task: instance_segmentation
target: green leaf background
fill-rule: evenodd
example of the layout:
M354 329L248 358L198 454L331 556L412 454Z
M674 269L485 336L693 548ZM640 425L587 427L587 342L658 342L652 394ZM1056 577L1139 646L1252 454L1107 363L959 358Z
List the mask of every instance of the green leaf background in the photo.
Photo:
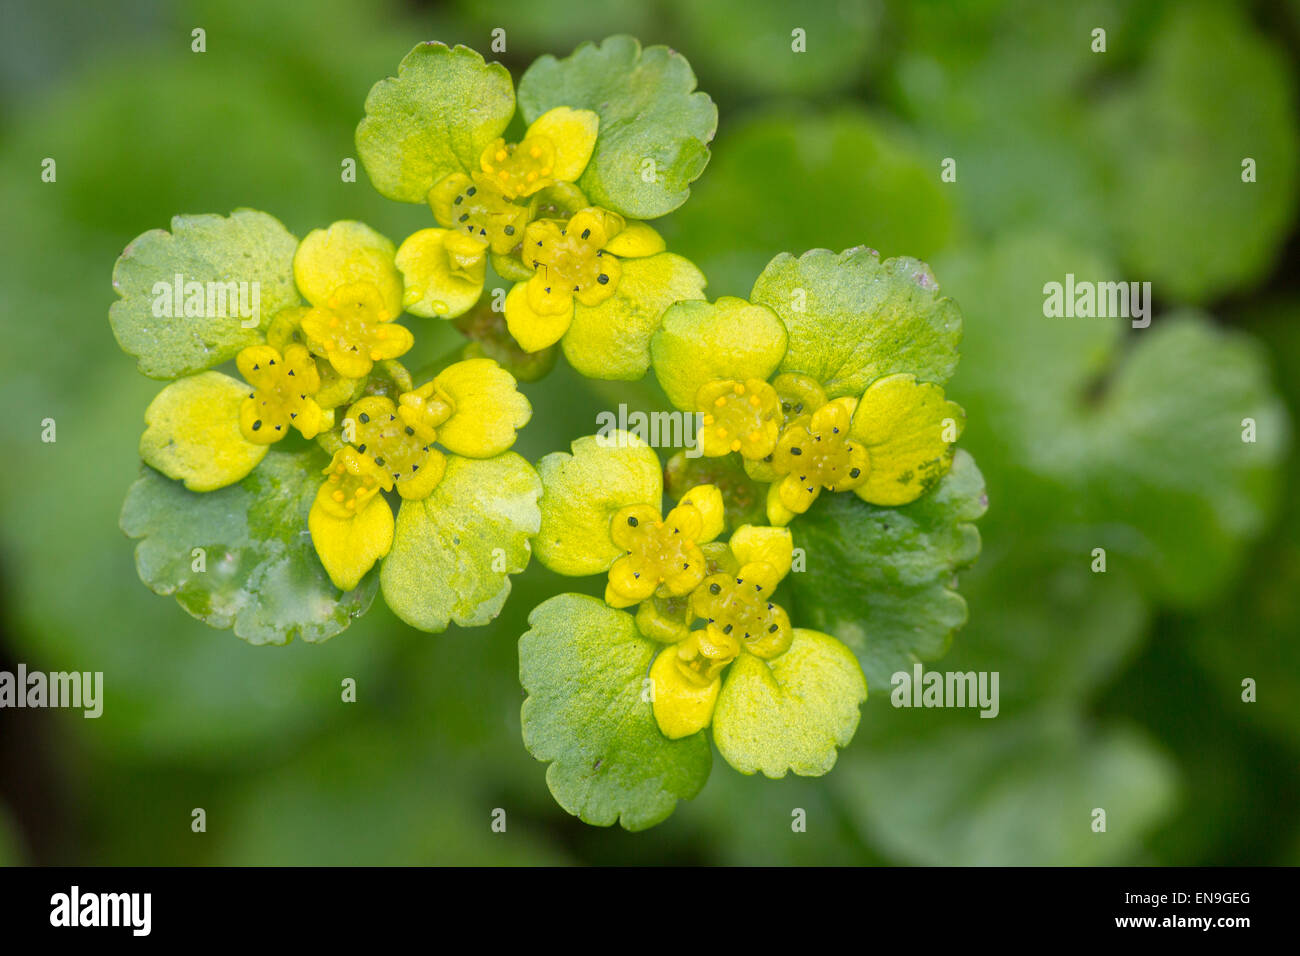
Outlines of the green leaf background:
M855 3L831 32L817 9L803 12L810 51L797 60L778 4L753 0L720 38L707 10L624 0L581 12L559 0L458 3L449 9L331 0L318 4L129 0L104 13L58 0L23 7L0 39L0 198L12 221L0 257L5 349L0 352L0 435L10 456L0 478L1 666L104 671L105 715L28 711L3 717L26 757L0 766L0 855L38 863L1281 863L1300 861L1300 661L1295 652L1300 572L1296 445L1287 434L1300 406L1300 292L1284 267L1296 233L1295 5L1088 2L1071 5L972 0L957 4ZM141 585L117 517L140 467L135 445L157 383L136 374L107 325L112 265L130 239L181 215L267 209L295 236L339 218L361 219L394 238L429 225L427 212L341 178L367 91L422 39L470 45L521 76L534 58L620 33L679 50L720 110L712 158L662 232L709 277L708 296L745 295L773 255L862 245L923 260L963 312L962 360L945 389L968 412L963 442L984 478L990 509L977 523L983 553L955 582L968 618L934 668L1000 672L1001 714L895 708L873 680L855 740L824 779L743 777L716 760L707 785L648 835L583 824L555 803L542 765L522 746L518 641L532 608L563 591L598 592L599 581L559 578L532 562L493 625L430 636L405 625L381 603L325 644L254 647L208 627ZM654 383L587 383L562 365L526 391L538 412L514 450L533 462L595 428L593 408L666 408ZM1066 274L1153 281L1153 326L1043 317L1041 286ZM460 343L454 328L424 325L418 367ZM798 610L816 587L797 572L785 586ZM938 592L953 588L940 551L927 557ZM1099 844L1086 814L1105 804L1111 829ZM1240 442L1241 408L1254 409L1259 442ZM1108 53L1089 51L1089 30L1108 24ZM487 54L494 26L507 27L507 53ZM192 807L208 809L208 834L189 831ZM189 52L193 25L208 29L208 52ZM1241 157L1257 158L1258 182L1240 182ZM41 158L57 159L58 182L40 182ZM1107 573L1089 570L1096 546L1108 548ZM957 182L939 180L943 158L957 159ZM791 832L794 807L808 811L808 832ZM39 441L44 418L56 419L58 442ZM495 807L508 812L507 834L490 831ZM1242 702L1242 679L1257 680L1257 703ZM356 703L341 701L343 679L357 681Z

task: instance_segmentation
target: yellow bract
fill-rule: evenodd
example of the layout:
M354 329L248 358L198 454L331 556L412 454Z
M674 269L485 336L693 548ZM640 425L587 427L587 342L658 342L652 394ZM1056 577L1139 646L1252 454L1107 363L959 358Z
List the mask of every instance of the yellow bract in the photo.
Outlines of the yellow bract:
M680 643L663 649L657 656L650 669L650 677L654 691L652 709L661 732L672 740L695 734L710 724L721 684L719 673L727 661L720 664L701 653L698 643L692 636Z
M404 307L412 313L424 317L454 318L469 310L480 299L485 279L488 244L481 239L448 230L431 228L418 231L407 238L397 251L395 262L405 280Z
M269 345L251 346L242 350L236 358L237 368L254 389L241 404L239 411L239 425L244 438L251 442L269 445L285 437L293 426L306 438L313 438L327 422L315 396L320 388L320 378L315 361L303 345L294 343L287 346L283 353Z
M744 382L726 380L710 382L699 389L696 398L696 409L701 415L700 447L706 457L719 457L736 451L748 459L762 459L773 452L779 436L780 404L776 391L766 382L756 379L749 379Z
M531 404L517 389L516 379L492 360L479 358L453 363L433 380L430 395L437 395L452 408L452 412L438 430L437 439L450 452L473 458L488 458L504 452L514 444L518 431L531 419ZM406 395L401 400L404 409L408 404Z
M246 385L219 372L209 371L178 380L166 386L152 401L145 413L146 430L141 438L139 449L143 461L172 479L183 480L187 489L200 492L211 491L241 480L262 460L268 451L267 443L254 443L245 439L238 424L238 410L247 397Z
M956 403L945 400L942 388L936 384L918 382L913 374L896 374L877 380L866 390L852 417L851 436L864 445L870 457L870 472L867 480L853 490L865 500L876 505L902 505L913 501L935 485L951 467L954 443L960 435L965 419L964 411Z
M328 575L335 586L345 591L355 588L375 562L387 555L392 546L394 535L394 520L390 506L382 497L372 497L357 514L339 517L327 502L333 503L331 496L335 490L328 481L321 489L309 513L308 526L315 549Z
M305 237L296 251L293 264L295 281L300 291L313 306L326 306L338 290L347 285L362 284L371 286L380 304L376 309L389 319L399 314L402 307L402 281L394 264L395 248L391 241L365 224L351 221L339 221L324 230L314 230Z

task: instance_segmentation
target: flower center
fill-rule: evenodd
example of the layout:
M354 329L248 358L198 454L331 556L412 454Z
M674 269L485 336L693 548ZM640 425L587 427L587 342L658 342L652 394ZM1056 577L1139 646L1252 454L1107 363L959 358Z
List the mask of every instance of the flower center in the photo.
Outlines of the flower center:
M539 281L545 296L576 297L586 305L598 304L613 295L622 273L617 258L603 254L602 247L606 240L605 231L583 214L579 214L564 227L553 221L537 221L529 226L527 243L523 253L536 272L535 280Z
M418 435L414 427L398 416L398 408L389 398L381 396L369 396L355 403L348 411L347 418L352 420L355 438L353 442L356 451L393 482L399 485L417 480L421 468L426 467L431 454L439 454L429 441Z
M800 416L787 425L781 435L773 456L772 467L779 476L795 476L806 494L814 494L822 488L834 491L847 491L862 485L868 479L869 457L866 448L848 438L853 406L853 399L838 399L823 406L813 414Z
M476 174L473 179L462 173L454 173L440 182L430 193L430 202L436 219L443 225L463 234L488 243L492 251L500 255L506 254L520 243L528 218L528 208L512 203L492 181L482 174Z
M285 436L291 426L296 427L308 438L314 437L320 426L320 409L313 397L320 389L320 377L314 360L304 345L295 343L287 346L283 353L268 345L252 346L243 350L237 360L240 371L254 388L241 410L240 419L241 431L249 441L263 444L273 442Z
M551 178L554 169L556 149L549 137L542 135L527 136L520 144L508 144L501 138L484 150L480 158L480 165L483 172L508 199L531 195L555 181Z
M706 573L706 561L697 541L703 527L703 519L697 509L689 505L678 506L662 519L657 510L650 505L631 505L619 510L611 520L611 536L616 545L627 552L610 567L608 592L626 605L646 600L656 593L663 597L687 595L698 585Z
M701 442L705 455L713 458L735 451L750 459L761 459L772 453L777 443L781 415L778 395L772 385L757 379L750 379L743 383L727 379L711 382L699 388L696 399L698 409L702 414Z
M769 599L781 577L767 562L753 562L743 566L735 574L721 573L709 575L691 595L691 609L694 616L705 621L709 642L718 647L731 640L759 657L770 658L783 653L790 645L793 635L788 615L784 609Z
M334 361L337 353L349 353L372 362L387 358L395 358L410 348L408 331L391 323L379 291L371 284L362 282L344 285L329 298L327 307L314 309L302 320L302 328L317 349Z

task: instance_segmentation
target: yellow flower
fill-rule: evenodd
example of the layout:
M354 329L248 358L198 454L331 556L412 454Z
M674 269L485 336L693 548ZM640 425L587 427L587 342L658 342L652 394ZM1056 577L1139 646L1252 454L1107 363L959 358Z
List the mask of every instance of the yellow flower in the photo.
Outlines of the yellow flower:
M701 416L700 448L705 456L718 457L737 451L746 459L761 459L773 453L779 435L781 415L781 402L775 389L767 382L752 378L743 382L728 380L713 381L700 387L696 399L696 407Z
M239 415L240 429L245 439L256 444L271 444L285 437L292 425L306 438L313 438L326 423L325 416L314 397L321 388L317 365L305 346L295 343L287 346L282 353L270 345L251 346L242 350L236 358L237 368L254 389L241 404Z
M701 580L689 596L685 623L702 622L703 626L681 630L677 640L658 654L649 671L654 686L653 713L662 732L673 740L690 735L710 725L726 668L745 653L768 661L788 651L795 637L787 612L771 600L772 593L790 569L793 547L789 530L744 525L736 530L722 555L715 555L711 563L719 568Z
M782 480L775 486L781 505L788 511L798 514L805 513L823 489L834 491L851 490L866 482L871 460L862 445L850 439L850 427L857 400L842 398L826 403L811 414L797 417L782 432L771 462L773 470Z
M558 107L537 118L518 145L497 138L482 151L478 170L451 172L429 190L428 203L440 228L421 230L409 237L397 252L397 265L406 281L405 307L417 316L453 318L464 313L478 301L483 289L488 254L508 256L520 247L531 215L530 206L520 202L550 186L571 183L583 173L594 148L599 120L596 112Z
M450 454L485 459L501 454L515 442L517 430L529 421L531 406L517 390L514 378L489 359L473 359L452 364L427 384L400 394L396 401L384 395L366 396L349 407L342 421L346 445L336 452L308 517L314 546L335 585L346 590L355 586L375 562L386 556L394 538L394 518L391 506L379 493L394 491L405 501L418 501L430 496L444 478Z
M591 308L614 297L623 273L620 257L648 257L663 250L663 241L654 230L642 223L627 224L620 215L597 207L588 207L577 212L566 222L548 219L531 222L526 230L521 254L525 264L534 270L530 279L516 284L505 300L505 315L509 331L523 349L530 352L546 348L564 336L574 318L575 304Z
M301 330L313 352L326 358L341 377L355 379L367 376L376 361L398 358L415 344L410 330L392 321L401 313L404 296L402 280L394 262L396 251L391 242L361 222L335 222L326 230L315 230L301 242L294 259L295 281L313 308L301 318Z
M657 507L649 504L637 504L620 509L611 520L610 536L616 546L627 553L610 567L605 599L613 607L625 607L647 600L654 594L664 598L690 594L706 575L705 557L700 547L721 532L721 514L712 519L713 494L695 489L695 498L689 492L683 502L662 518ZM722 505L719 492L716 505Z

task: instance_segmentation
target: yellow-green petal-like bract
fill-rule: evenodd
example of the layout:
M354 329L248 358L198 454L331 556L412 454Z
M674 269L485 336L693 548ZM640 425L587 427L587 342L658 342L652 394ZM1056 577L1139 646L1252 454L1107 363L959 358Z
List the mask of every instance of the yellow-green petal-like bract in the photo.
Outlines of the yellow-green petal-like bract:
M395 256L395 263L405 282L404 307L413 314L429 318L454 318L469 310L481 297L486 274L487 246L480 240L447 229L429 228L415 232L404 241Z
M611 380L636 380L643 376L650 364L650 339L659 328L665 310L676 301L702 298L706 280L699 269L686 259L671 253L661 253L650 257L622 260L622 274L614 295L597 306L576 304L572 321L562 341L564 354L574 369L586 377Z
M527 290L529 282L517 282L507 295L504 305L505 318L510 334L525 352L536 352L553 345L563 337L571 325L573 313L572 307L555 314L542 314L535 311L528 302Z
M248 394L248 385L220 372L208 371L175 381L164 388L149 405L145 414L146 429L141 438L139 449L141 457L146 463L171 478L183 481L190 491L207 492L233 484L248 475L267 453L269 445L249 443L240 432L239 409Z
M650 669L650 678L653 688L652 707L660 731L673 740L687 737L707 727L712 719L721 684L721 678L715 678L709 683L701 685L687 678L678 665L678 647L670 644L659 653Z
M537 502L542 487L532 467L519 455L509 452L482 461L450 455L442 480L427 498L403 501L397 517L393 547L380 569L380 583L386 603L403 621L424 631L441 632L453 621L462 626L484 625L498 615L511 589L510 575L524 570L530 558L529 539L537 532L539 520Z
M372 286L379 292L388 319L401 313L403 305L403 287L401 277L394 263L396 248L391 241L364 223L353 221L337 221L325 229L312 230L301 242L294 258L294 277L300 292L315 306L325 306L333 293L345 285L362 282Z
M638 258L651 256L666 250L666 244L661 235L646 223L635 221L627 223L626 227L604 245L604 252L623 258Z
M816 631L796 628L791 648L769 662L749 654L741 654L726 672L713 717L713 738L723 758L737 770L748 775L760 771L769 778L781 778L790 770L802 776L819 776L829 771L837 759L837 748L849 744L858 726L860 705L867 697L867 687L860 667L852 652L836 639Z
M789 528L745 525L736 529L728 543L734 555L741 565L757 562L765 562L775 569L779 578L783 578L790 572L793 558L793 537Z
M591 110L556 107L542 114L528 127L525 138L540 135L547 137L556 148L554 167L549 178L556 181L573 182L584 172L596 143L599 124L599 115Z
M850 436L866 446L871 459L867 481L853 490L866 501L878 505L903 505L915 500L936 484L951 467L955 442L964 425L965 413L959 405L945 399L943 389L936 384L918 382L912 374L895 374L879 379L868 388L853 414Z
M713 304L703 301L688 301L675 303L664 313L662 325L651 340L651 353L656 377L675 407L694 412L696 396L702 385L721 380L743 381L754 379L765 381L776 371L786 351L787 332L779 317L769 309L735 297L721 297Z
M606 436L584 436L571 443L572 454L554 451L537 464L544 491L541 501L541 527L533 546L540 561L547 567L561 574L580 576L604 573L623 552L612 540L609 525L615 513L628 505L649 504L658 509L662 496L662 470L657 454L643 441L630 433L615 430Z
M531 418L531 406L527 398L518 391L514 377L491 359L477 358L454 363L434 378L435 388L445 393L454 402L454 410L450 417L437 428L437 441L453 453L473 458L487 458L504 452L514 444L518 429L523 427Z
M388 554L394 540L394 518L388 502L380 495L374 497L356 514L346 518L332 516L319 504L319 495L327 494L330 485L323 486L308 515L308 526L317 555L334 585L344 591L349 591L357 586L376 561Z

